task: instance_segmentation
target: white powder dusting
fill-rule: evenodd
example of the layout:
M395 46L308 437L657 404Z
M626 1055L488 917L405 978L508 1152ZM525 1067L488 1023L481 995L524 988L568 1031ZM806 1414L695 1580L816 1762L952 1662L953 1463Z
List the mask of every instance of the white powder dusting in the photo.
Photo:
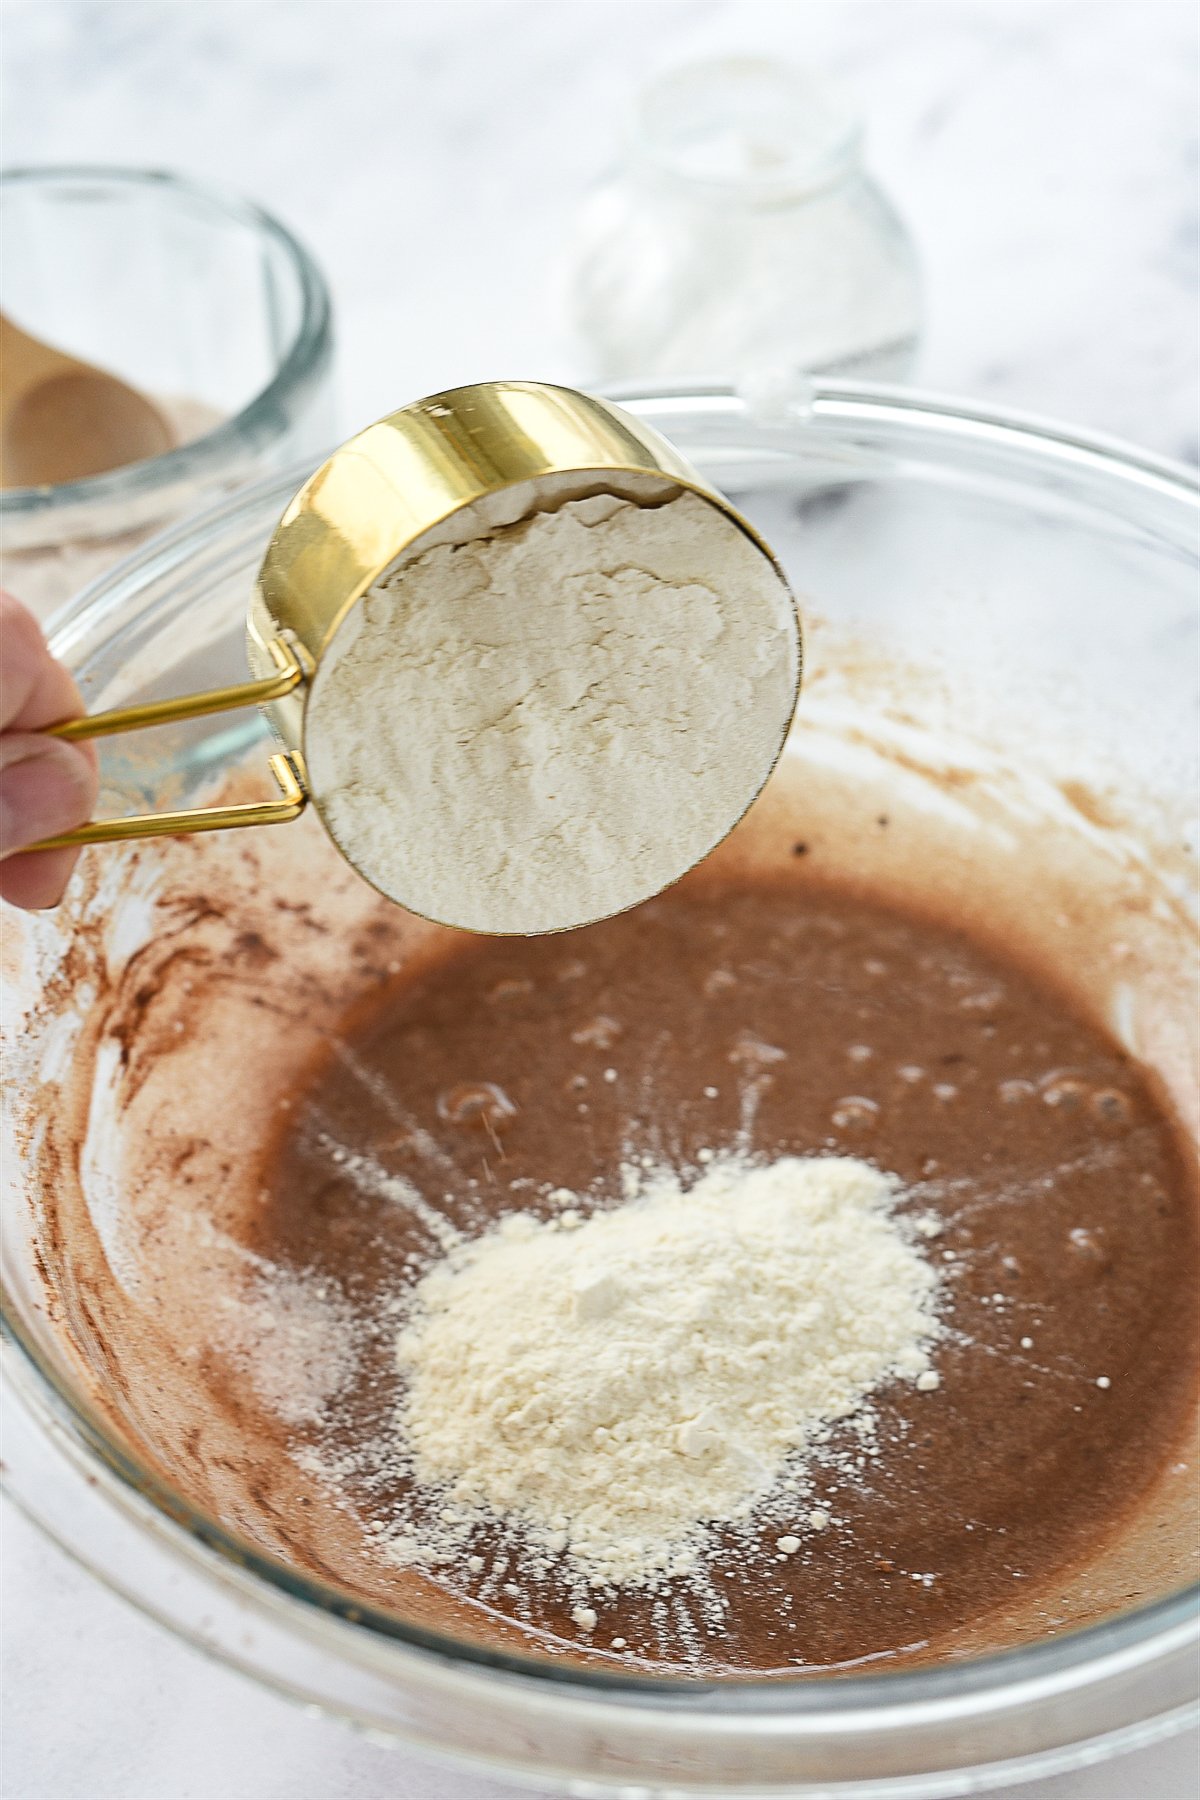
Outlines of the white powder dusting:
M321 1278L286 1273L241 1251L238 1259L258 1266L252 1287L243 1292L221 1296L219 1311L221 1352L242 1371L258 1395L284 1423L294 1428L322 1421L329 1406L351 1386L357 1369L354 1315L337 1290Z
M476 930L529 934L564 929L635 905L675 880L719 842L758 792L775 760L791 711L798 652L793 608L782 580L751 540L715 507L687 491L655 507L603 495L576 499L465 543L433 545L383 578L351 612L322 661L309 700L307 737L312 788L341 847L383 892L424 916Z
M398 1429L419 1484L448 1496L453 1532L502 1519L542 1555L563 1555L572 1574L595 1586L646 1586L696 1570L709 1526L744 1519L778 1486L789 1464L837 1420L859 1412L873 1390L892 1377L917 1382L929 1369L928 1348L937 1331L937 1276L895 1211L897 1181L858 1159L789 1157L766 1165L727 1155L710 1165L690 1190L666 1170L644 1177L636 1198L573 1226L517 1214L441 1259L421 1280L397 1352L406 1387ZM822 1530L829 1515L812 1511L807 1524ZM783 1554L800 1545L791 1533L778 1541Z
M121 1129L120 1084L124 1073L121 1044L114 1039L100 1042L95 1055L93 1092L89 1104L87 1132L81 1151L80 1168L89 1214L112 1274L127 1295L135 1294L143 1274L124 1205L124 1142Z

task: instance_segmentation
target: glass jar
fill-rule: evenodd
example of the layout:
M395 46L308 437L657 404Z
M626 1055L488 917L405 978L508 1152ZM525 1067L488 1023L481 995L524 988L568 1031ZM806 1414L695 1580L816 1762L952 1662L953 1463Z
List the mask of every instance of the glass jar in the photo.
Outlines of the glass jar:
M156 402L179 439L176 447L160 456L62 485L0 492L3 584L44 617L161 526L261 472L319 452L333 432L331 388L332 336L329 297L323 277L307 252L277 220L248 201L165 172L112 168L13 169L0 177L0 221L5 249L0 297L5 315L52 346L115 374Z
M768 60L726 59L686 67L658 79L643 91L635 105L625 166L594 193L584 212L570 268L568 305L589 374L605 382L643 377L714 378L746 382L804 371L900 380L913 365L921 319L914 249L893 207L862 167L860 127L836 88L811 72Z

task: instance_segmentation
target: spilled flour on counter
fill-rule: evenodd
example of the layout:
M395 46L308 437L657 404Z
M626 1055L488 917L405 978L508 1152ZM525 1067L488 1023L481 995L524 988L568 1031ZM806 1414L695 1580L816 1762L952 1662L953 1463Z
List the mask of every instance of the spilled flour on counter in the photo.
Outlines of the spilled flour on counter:
M440 1561L482 1523L514 1526L535 1555L562 1560L571 1577L594 1587L649 1587L696 1570L711 1526L744 1520L834 1422L860 1412L873 1391L891 1378L920 1383L937 1330L938 1276L916 1246L918 1232L893 1214L899 1182L856 1158L787 1158L765 1165L731 1155L715 1160L686 1191L673 1171L629 1171L634 1192L620 1207L584 1218L573 1207L546 1221L518 1213L443 1257L420 1279L396 1351L406 1387L398 1431L418 1484L443 1496L434 1524L394 1545L399 1559Z
M661 890L707 854L743 813L771 771L790 717L799 658L795 617L786 586L770 561L735 523L694 493L680 493L660 505L642 505L604 493L575 499L463 543L436 543L383 577L346 619L321 663L309 703L307 734L312 789L341 847L383 892L426 917L480 931L532 934L564 929L625 909Z

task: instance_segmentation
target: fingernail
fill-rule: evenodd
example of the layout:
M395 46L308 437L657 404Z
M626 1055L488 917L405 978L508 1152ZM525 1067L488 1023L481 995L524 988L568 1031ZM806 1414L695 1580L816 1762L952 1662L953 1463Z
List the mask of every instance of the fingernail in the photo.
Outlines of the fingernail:
M87 818L91 808L92 776L87 761L73 745L51 739L34 740L29 752L0 770L0 857L40 840L73 829Z

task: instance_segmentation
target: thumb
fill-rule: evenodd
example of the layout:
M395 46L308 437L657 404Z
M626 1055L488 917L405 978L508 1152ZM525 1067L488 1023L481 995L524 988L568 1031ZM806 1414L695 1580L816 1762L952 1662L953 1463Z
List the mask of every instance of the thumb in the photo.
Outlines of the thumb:
M92 759L76 745L34 733L6 733L0 743L0 860L40 839L73 829L89 817L96 793L96 776Z

